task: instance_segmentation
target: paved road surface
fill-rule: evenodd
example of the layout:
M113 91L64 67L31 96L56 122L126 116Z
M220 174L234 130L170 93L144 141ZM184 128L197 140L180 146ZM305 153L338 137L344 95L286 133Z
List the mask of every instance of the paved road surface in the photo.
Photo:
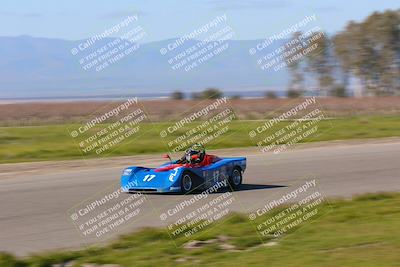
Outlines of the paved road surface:
M3 165L3 173L0 177L0 251L9 251L21 256L44 250L63 248L75 248L90 243L103 241L120 234L146 226L162 226L166 222L160 221L160 215L185 200L192 199L193 195L186 196L172 195L146 195L140 207L142 211L133 220L98 238L92 236L85 239L71 221L71 214L85 207L96 199L100 199L118 187L117 183L121 170L126 164L126 157L124 161L92 167L96 164L80 168L52 168L34 164L29 168L38 170L24 172L22 165ZM248 168L245 174L245 185L241 191L234 193L235 202L228 209L243 212L254 210L301 185L307 180L316 178L318 190L325 196L332 197L340 196L346 197L367 192L390 191L400 191L400 140L395 139L388 141L371 141L367 143L340 143L306 146L276 155L259 153L255 150L243 149L230 154L245 154L248 158ZM151 157L132 157L132 165L155 165L160 161ZM114 206L116 202L110 201L97 210L105 210ZM211 195L210 199L223 195L223 191ZM131 195L124 194L120 196L126 199ZM13 169L14 173L4 173L5 168L7 172ZM200 201L193 206L201 205ZM12 177L16 173L21 176Z

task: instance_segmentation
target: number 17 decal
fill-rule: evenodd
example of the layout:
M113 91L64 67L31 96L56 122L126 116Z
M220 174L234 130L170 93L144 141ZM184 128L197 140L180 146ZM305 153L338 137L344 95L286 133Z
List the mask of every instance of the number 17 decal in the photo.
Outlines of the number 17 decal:
M155 175L146 175L143 180L145 182L149 182L157 176Z

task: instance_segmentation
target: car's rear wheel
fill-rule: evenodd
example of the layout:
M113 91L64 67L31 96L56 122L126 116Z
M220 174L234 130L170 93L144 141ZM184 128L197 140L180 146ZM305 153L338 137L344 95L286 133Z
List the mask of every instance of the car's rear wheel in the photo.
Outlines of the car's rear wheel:
M183 174L181 182L181 189L183 193L185 193L189 192L193 189L194 181L193 176L189 173L187 172Z
M242 182L242 173L240 169L241 168L234 168L233 172L232 170L232 174L229 178L229 181L230 185L234 191L235 190L236 190L241 186Z

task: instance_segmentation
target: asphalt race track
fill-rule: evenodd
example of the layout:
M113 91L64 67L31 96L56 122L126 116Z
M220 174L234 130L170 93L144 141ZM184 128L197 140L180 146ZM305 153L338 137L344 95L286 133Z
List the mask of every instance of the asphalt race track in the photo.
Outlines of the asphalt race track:
M87 199L94 199L104 193L118 188L118 181L121 171L126 164L127 158L120 162L116 160L113 164L90 165L71 168L51 168L31 163L29 170L25 170L26 164L9 164L0 166L0 204L1 208L0 219L0 251L9 251L19 255L26 255L30 253L61 248L76 248L86 244L104 241L123 233L147 226L165 226L164 221L160 220L160 214L193 195L184 196L176 195L145 195L146 201L141 207L141 213L137 219L111 233L106 238L82 237L70 216L77 207L85 207ZM291 190L306 181L315 178L318 189L327 197L345 197L368 192L391 191L400 191L400 139L387 139L358 142L351 142L307 145L276 155L271 153L261 154L255 149L245 149L219 152L226 156L230 154L248 156L248 167L244 177L244 185L240 191L234 193L235 202L230 206L230 210L245 212L251 211L263 206L267 202ZM155 166L162 161L158 157L131 157L131 165L142 165ZM216 198L225 192L211 194L210 198ZM101 209L111 208L112 203L106 203Z

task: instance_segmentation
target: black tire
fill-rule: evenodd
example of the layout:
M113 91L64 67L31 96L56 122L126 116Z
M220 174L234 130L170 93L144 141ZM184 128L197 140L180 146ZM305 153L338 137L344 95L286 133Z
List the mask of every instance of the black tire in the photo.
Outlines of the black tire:
M187 193L193 190L195 182L194 175L189 172L185 172L182 174L181 185L181 189L182 193ZM188 182L189 181L191 182Z
M231 176L229 178L229 183L232 189L235 190L239 189L242 183L242 172L240 168L239 167L235 167L232 172Z

